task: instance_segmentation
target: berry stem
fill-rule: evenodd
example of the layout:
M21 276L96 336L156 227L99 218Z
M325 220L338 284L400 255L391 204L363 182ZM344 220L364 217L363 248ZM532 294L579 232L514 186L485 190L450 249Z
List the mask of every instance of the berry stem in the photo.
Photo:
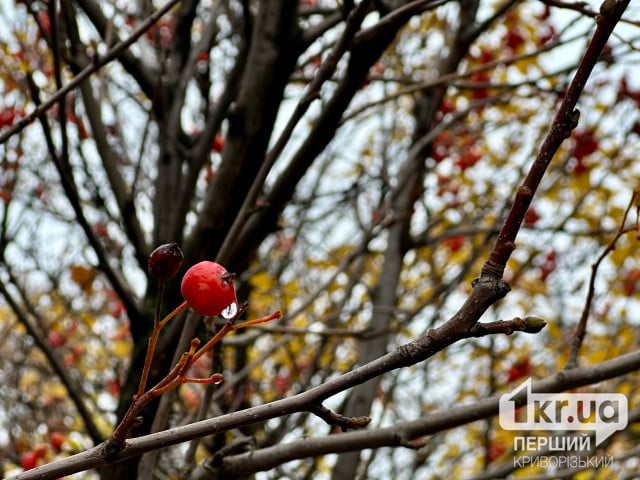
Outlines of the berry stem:
M160 281L154 326L148 342L148 346L140 382L137 394L138 397L144 393L150 370L153 357L161 329L174 317L183 310L185 310L188 306L187 302L184 302L167 315L164 319L160 320L160 310L164 292L165 285L163 281Z
M165 284L164 280L160 280L159 285L153 330L149 338L145 360L136 397L141 397L145 390L151 366L153 355L154 354L161 327L160 316L161 307L163 299Z
M231 330L233 331L255 325L268 322L272 320L281 318L282 315L280 311L276 311L266 316L251 320L243 322L239 324L232 325Z
M221 383L224 379L223 375L219 373L215 373L210 376L205 378L182 377L182 383L187 383L208 384L217 384Z
M189 361L190 365L194 363L200 357L209 350L216 344L226 335L230 332L242 328L244 328L258 324L281 318L281 312L277 311L269 315L255 319L243 322L239 324L234 324L234 321L243 314L247 307L245 303L238 311L236 315L223 325L221 329L201 348L197 351L191 360Z
M185 301L177 307L171 312L165 316L163 320L161 321L160 322L160 328L164 327L169 321L179 313L184 310L188 307L188 303Z
M228 333L232 330L233 324L230 322L226 322L222 327L212 338L208 340L206 344L196 352L190 360L190 364L194 363L205 353L209 350L216 344Z

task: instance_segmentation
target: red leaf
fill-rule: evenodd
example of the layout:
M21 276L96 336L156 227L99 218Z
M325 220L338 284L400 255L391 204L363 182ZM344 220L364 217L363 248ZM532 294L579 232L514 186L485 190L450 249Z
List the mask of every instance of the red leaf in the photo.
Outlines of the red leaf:
M574 132L573 136L575 144L573 155L580 163L583 158L597 151L599 146L599 143L596 137L593 129L586 129L584 130Z
M452 252L457 252L464 245L465 239L465 235L459 235L447 238L442 240L442 244L446 247Z
M524 219L524 225L530 227L536 224L540 217L536 210L533 206L529 207L529 208L525 214Z
M504 37L503 40L508 48L515 52L523 46L525 42L525 38L523 36L517 28L511 27Z
M459 167L463 171L470 167L474 166L482 157L481 153L476 149L468 149L455 161L455 165Z
M533 367L529 359L530 358L524 358L515 362L508 371L507 383L513 382L522 378L529 375L533 371Z
M545 281L552 272L556 269L557 265L557 256L556 251L552 250L547 253L543 262L540 268L541 273L540 277L541 281Z

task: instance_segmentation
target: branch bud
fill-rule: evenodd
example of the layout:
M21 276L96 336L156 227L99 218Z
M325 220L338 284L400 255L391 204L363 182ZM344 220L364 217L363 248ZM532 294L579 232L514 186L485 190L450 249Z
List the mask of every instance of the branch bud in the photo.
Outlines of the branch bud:
M525 323L525 327L524 332L529 333L537 333L541 331L547 324L545 320L538 317L530 316L524 318Z

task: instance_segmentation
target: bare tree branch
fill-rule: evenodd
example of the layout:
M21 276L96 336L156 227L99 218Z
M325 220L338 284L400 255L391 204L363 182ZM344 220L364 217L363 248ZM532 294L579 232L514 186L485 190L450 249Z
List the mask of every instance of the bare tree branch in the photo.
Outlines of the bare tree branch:
M603 50L614 28L629 4L629 0L612 0L610 4L610 8L600 14L596 19L597 27L584 55L559 107L549 131L527 176L517 193L512 207L507 218L504 223L493 250L489 258L483 267L482 276L501 278L508 259L515 248L515 240L527 210L536 191L554 155L563 141L567 138L578 124L580 114L576 107L579 98L594 67L598 61Z
M305 439L294 447L286 444L223 459L223 466L227 462L232 472L266 470L273 467L272 461L278 460L277 464L297 458L386 446L404 446L409 440L446 430L497 414L500 396L496 395L468 405L459 406L436 412L426 417L375 431L356 431L312 439ZM138 438L129 439L120 459L137 456L148 451L163 448L190 440L301 411L351 386L353 381L360 375L354 371L306 392L287 398L259 406ZM640 350L592 366L565 370L532 384L532 393L558 393L624 375L640 369ZM11 477L14 480L48 480L105 465L106 461L102 454L102 445L89 450ZM395 354L390 354L376 362L380 368L383 362L394 361ZM317 448L310 449L306 446L311 444ZM386 368L392 368L392 364L387 364Z

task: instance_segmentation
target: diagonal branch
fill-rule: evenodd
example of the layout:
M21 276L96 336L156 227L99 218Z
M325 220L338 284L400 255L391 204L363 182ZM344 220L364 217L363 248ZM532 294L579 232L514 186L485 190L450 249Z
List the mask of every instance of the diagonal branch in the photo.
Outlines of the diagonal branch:
M4 143L12 136L25 128L59 101L63 97L76 88L85 80L104 66L117 58L142 36L153 24L181 0L169 0L166 4L151 15L127 38L114 46L103 56L95 57L93 63L85 68L63 87L59 89L46 100L36 105L36 108L30 113L18 121L11 127L7 129L0 134L0 144Z
M626 228L625 224L632 207L638 205L638 198L640 195L640 191L635 190L625 211L618 230L613 238L591 266L591 274L584 306L580 319L571 340L571 347L568 360L565 368L573 368L577 366L579 351L582 345L587 332L587 324L595 292L595 284L598 271L603 260L614 250L619 239L629 233L637 230L634 228Z
M93 94L91 86L87 80L80 85L84 104L94 138L111 191L116 201L120 215L127 237L133 248L139 266L144 269L146 265L146 259L150 249L145 240L144 232L137 216L135 204L131 190L127 185L121 172L115 154L107 139L107 131L100 114L100 106Z
M242 463L246 466L242 467L245 472L248 465L255 466L254 471L272 468L271 461L282 462L296 458L386 446L405 446L412 439L446 430L496 415L498 411L500 394L470 404L435 412L425 417L393 426L372 431L353 431L327 437L308 438L296 443L295 457L277 446L251 452L251 463L242 455L226 460L235 465ZM171 446L197 438L222 432L302 411L322 400L349 387L344 377L353 377L351 372L303 393L262 405L149 435L128 440L120 459L138 456L146 452ZM556 393L590 385L633 372L640 369L640 350L601 363L594 366L562 371L532 384L532 393ZM47 480L102 466L107 463L102 454L103 445L17 475L10 480ZM394 369L390 354L375 363L386 363L383 369ZM315 449L306 449L303 445L316 445Z
M126 183L118 165L114 151L107 139L107 130L102 119L100 105L93 93L91 84L88 80L83 82L79 86L95 143L112 192L115 199L126 234L133 247L139 266L145 268L149 248L145 240L143 231L136 214L134 201L131 190ZM77 72L87 68L92 63L85 51L78 47L82 45L75 16L73 14L73 9L67 7L66 14L68 32L72 45L77 46L71 55L70 62L73 70Z
M156 79L156 75L139 59L130 50L123 50L119 57L119 61L123 66L134 78L147 97L153 98ZM113 20L105 16L102 10L101 3L95 0L76 0L79 6L99 33L104 40L109 43L122 43L113 27ZM145 33L156 21L149 23L147 18L134 33L143 28L142 33ZM171 6L178 4L180 0L176 1L170 0L167 5L172 4ZM161 10L169 11L165 6Z
M437 411L419 419L399 423L393 426L374 430L361 430L313 438L277 445L223 458L215 473L234 476L241 476L268 470L289 461L328 454L379 448L401 446L411 448L412 440L463 425L498 414L500 394L470 404L451 408L444 411ZM597 371L597 367L573 370L569 376L559 373L532 384L532 392L554 393L564 391L598 382L594 377ZM625 374L640 367L640 352L635 352L606 363L608 374L619 375L619 367L625 363Z
M482 277L501 278L509 258L515 247L515 240L521 226L524 216L530 205L534 195L550 163L561 144L578 124L579 112L576 107L579 98L593 69L597 62L614 28L629 4L630 0L606 0L603 6L608 4L596 18L597 27L591 40L580 62L575 75L566 92L552 123L549 131L527 176L517 193L512 207L502 227L492 252L482 269Z

